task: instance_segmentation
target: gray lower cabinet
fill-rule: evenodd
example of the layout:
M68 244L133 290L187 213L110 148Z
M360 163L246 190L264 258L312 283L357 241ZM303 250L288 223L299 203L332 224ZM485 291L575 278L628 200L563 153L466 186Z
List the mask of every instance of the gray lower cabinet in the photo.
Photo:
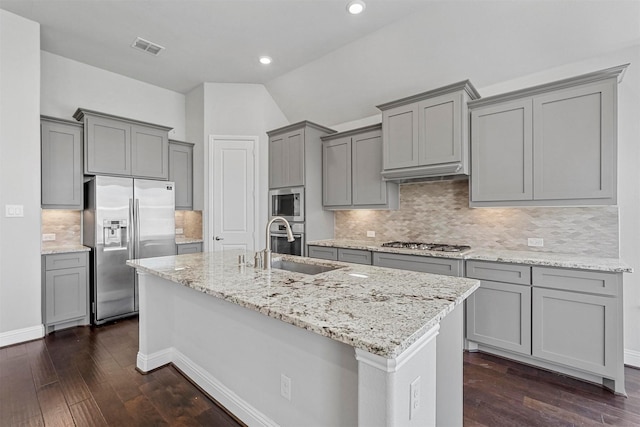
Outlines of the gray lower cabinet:
M169 159L168 136L169 127L142 122L79 108L74 114L74 118L84 123L84 173L88 175L106 175L129 176L152 179L168 179Z
M63 328L89 324L89 294L88 289L89 281L88 252L70 253L46 255L42 255L43 312L43 316L45 327L47 333Z
M530 275L531 267L525 266L477 261L468 261L466 266L467 272L466 277L481 279L481 286L466 300L466 327L468 340L502 349L524 354L531 354L531 296Z
M478 99L479 94L468 80L377 106L382 112L383 146L383 176L388 179L406 179L453 175L469 175L468 127L468 119L467 102L471 99Z
M44 209L64 209L83 210L83 205L83 126L76 122L41 116L41 204Z
M382 146L381 125L378 124L322 137L323 145L323 207L330 210L347 209L397 209L399 204L399 192L397 184L384 181L381 174L382 170Z
M176 210L193 210L193 144L181 141L169 140L169 181L174 182L175 188L175 206Z
M337 261L338 259L338 255L337 253L338 249L334 247L330 247L309 245L307 249L308 249L308 257L313 258L323 259Z
M187 254L194 253L202 252L203 250L203 244L199 242L194 243L177 244L176 251L177 255Z
M533 278L532 314L533 318L532 352L533 356L549 361L611 378L616 377L617 369L623 364L622 323L622 282L619 274L611 273L576 271L550 268L534 267Z
M467 277L481 279L481 287L466 301L466 337L469 342L481 345L480 349L588 380L600 382L617 393L624 394L622 273L615 273L535 266L528 266L494 262L469 260L466 267Z
M508 206L616 204L617 148L616 132L617 120L617 77L626 69L625 65L573 78L469 102L471 121L471 152L472 164L470 206Z
M377 252L373 252L373 265L376 266L400 269L452 276L462 276L464 271L463 260L424 256Z

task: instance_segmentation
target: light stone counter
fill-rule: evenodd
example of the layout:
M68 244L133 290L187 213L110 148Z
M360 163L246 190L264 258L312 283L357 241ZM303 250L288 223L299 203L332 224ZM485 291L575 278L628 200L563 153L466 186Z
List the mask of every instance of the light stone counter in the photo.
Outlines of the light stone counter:
M468 279L299 257L274 255L274 260L282 259L311 264L337 266L341 268L329 272L311 275L275 269L269 270L254 269L249 261L241 266L238 262L239 251L201 253L127 261L127 264L139 270L250 309L329 338L386 358L395 358L435 326L479 287L479 280ZM253 260L253 253L246 253L246 260Z
M47 244L43 244L41 248L41 255L46 255L66 253L89 252L91 248L79 244L73 245L61 245Z
M175 240L177 245L187 244L198 243L203 243L203 239L201 238L180 237L179 237L176 237Z
M336 239L307 242L308 245L368 250L370 251L436 257L442 257L454 259L479 260L530 265L577 269L610 272L633 272L633 269L617 258L598 258L579 255L532 251L473 249L459 253L390 248L382 247L382 242L343 240Z

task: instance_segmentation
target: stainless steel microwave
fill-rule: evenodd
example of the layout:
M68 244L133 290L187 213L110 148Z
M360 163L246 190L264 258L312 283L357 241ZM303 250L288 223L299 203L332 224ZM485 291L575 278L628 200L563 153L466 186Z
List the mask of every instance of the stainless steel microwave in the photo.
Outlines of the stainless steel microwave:
M270 217L281 216L291 222L304 222L305 218L304 211L304 187L294 187L290 188L286 188L270 190L269 193L269 209Z

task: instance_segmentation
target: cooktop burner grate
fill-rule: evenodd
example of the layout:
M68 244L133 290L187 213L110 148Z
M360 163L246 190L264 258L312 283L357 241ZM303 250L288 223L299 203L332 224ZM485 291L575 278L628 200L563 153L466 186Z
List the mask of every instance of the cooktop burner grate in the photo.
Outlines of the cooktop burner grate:
M436 244L438 243L409 242L395 241L391 242L382 243L382 247L402 248L407 249L423 250L430 251L453 252L462 252L471 249L470 246L464 245Z

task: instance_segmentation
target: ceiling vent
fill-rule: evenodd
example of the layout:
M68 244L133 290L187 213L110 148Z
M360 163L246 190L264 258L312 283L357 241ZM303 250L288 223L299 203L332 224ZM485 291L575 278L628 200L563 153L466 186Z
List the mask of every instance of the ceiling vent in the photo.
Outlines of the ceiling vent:
M155 56L160 55L161 51L165 49L164 47L139 37L132 43L131 47L145 52L151 54Z

